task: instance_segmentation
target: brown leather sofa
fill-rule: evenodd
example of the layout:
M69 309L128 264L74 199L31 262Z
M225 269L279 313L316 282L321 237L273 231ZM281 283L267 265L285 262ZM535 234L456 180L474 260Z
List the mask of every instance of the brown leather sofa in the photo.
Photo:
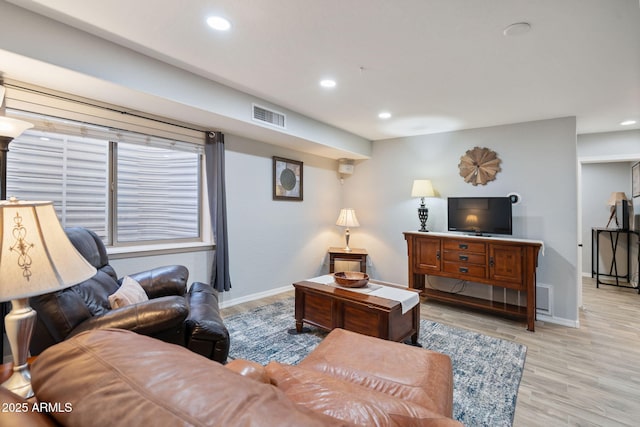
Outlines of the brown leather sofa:
M31 355L37 355L50 346L85 331L93 329L118 328L130 330L168 342L184 346L195 352L222 363L226 361L230 344L228 332L219 313L217 292L207 283L194 282L187 292L188 271L186 267L177 265L161 267L130 275L144 290L150 300L112 310L108 297L120 288L122 282L109 262L105 246L99 237L88 229L78 227L65 230L74 247L97 269L97 273L88 280L63 290L30 298L30 303L37 313L37 321L30 347Z
M350 426L354 425L403 426L461 426L451 418L452 394L452 377L450 359L445 355L336 329L302 363L294 367L272 362L266 367L247 361L233 361L225 366L208 360L182 348L124 330L96 330L79 334L44 351L32 365L32 383L39 406L28 403L25 411L0 412L0 425L41 426L148 426ZM0 400L14 403L6 407L20 408L26 402L2 388Z

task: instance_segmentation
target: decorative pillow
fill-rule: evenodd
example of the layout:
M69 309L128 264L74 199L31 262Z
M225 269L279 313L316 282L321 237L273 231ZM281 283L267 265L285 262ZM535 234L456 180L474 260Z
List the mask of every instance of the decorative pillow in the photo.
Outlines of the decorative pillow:
M137 281L128 276L125 276L119 289L113 294L108 297L112 309L116 309L124 306L138 303L150 300L141 285Z

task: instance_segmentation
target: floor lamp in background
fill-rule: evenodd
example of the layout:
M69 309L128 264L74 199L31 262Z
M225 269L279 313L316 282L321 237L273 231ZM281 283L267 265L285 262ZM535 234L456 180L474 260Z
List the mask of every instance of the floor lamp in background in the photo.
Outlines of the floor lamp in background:
M7 117L4 116L4 102L5 89L0 78L0 111L3 115L0 115L0 200L7 200L6 182L7 172L7 154L9 150L9 145L12 140L20 135L26 130L34 126L33 124L20 120ZM0 320L3 320L10 308L8 303L0 303ZM4 345L3 334L5 331L3 321L0 336L0 362L4 354Z
M13 197L10 201L0 201L0 301L11 301L12 309L5 318L5 327L13 358L13 374L2 386L25 398L33 396L30 373L27 361L30 342L36 319L36 312L29 305L29 297L35 296L67 288L96 275L96 270L74 247L67 237L58 219L52 202L32 202L18 201Z

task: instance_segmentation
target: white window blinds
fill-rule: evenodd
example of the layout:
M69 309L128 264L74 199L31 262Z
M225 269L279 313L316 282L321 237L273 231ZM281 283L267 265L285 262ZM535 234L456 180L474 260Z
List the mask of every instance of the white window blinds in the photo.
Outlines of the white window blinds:
M122 242L133 242L142 240L183 239L192 239L200 236L199 215L199 184L200 156L194 153L125 143L118 143L116 147L117 167L117 200L116 204L117 220L117 241Z
M8 159L7 193L23 200L52 200L64 227L81 226L92 229L108 244L134 244L168 241L193 241L201 239L201 184L203 147L195 144L30 113L8 110L11 115L34 123L35 128L26 132L11 143Z
M23 200L51 200L64 227L82 226L92 229L102 238L107 238L108 234L107 214L108 210L108 145L107 141L75 136L45 134L38 130L26 132L11 143L7 163L7 194Z

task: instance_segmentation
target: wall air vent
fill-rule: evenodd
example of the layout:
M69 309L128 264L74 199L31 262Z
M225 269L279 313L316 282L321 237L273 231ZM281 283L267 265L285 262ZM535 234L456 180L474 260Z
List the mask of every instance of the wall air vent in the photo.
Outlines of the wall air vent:
M266 108L255 104L253 104L253 119L267 125L274 126L282 129L286 128L286 116L282 113L272 110Z

